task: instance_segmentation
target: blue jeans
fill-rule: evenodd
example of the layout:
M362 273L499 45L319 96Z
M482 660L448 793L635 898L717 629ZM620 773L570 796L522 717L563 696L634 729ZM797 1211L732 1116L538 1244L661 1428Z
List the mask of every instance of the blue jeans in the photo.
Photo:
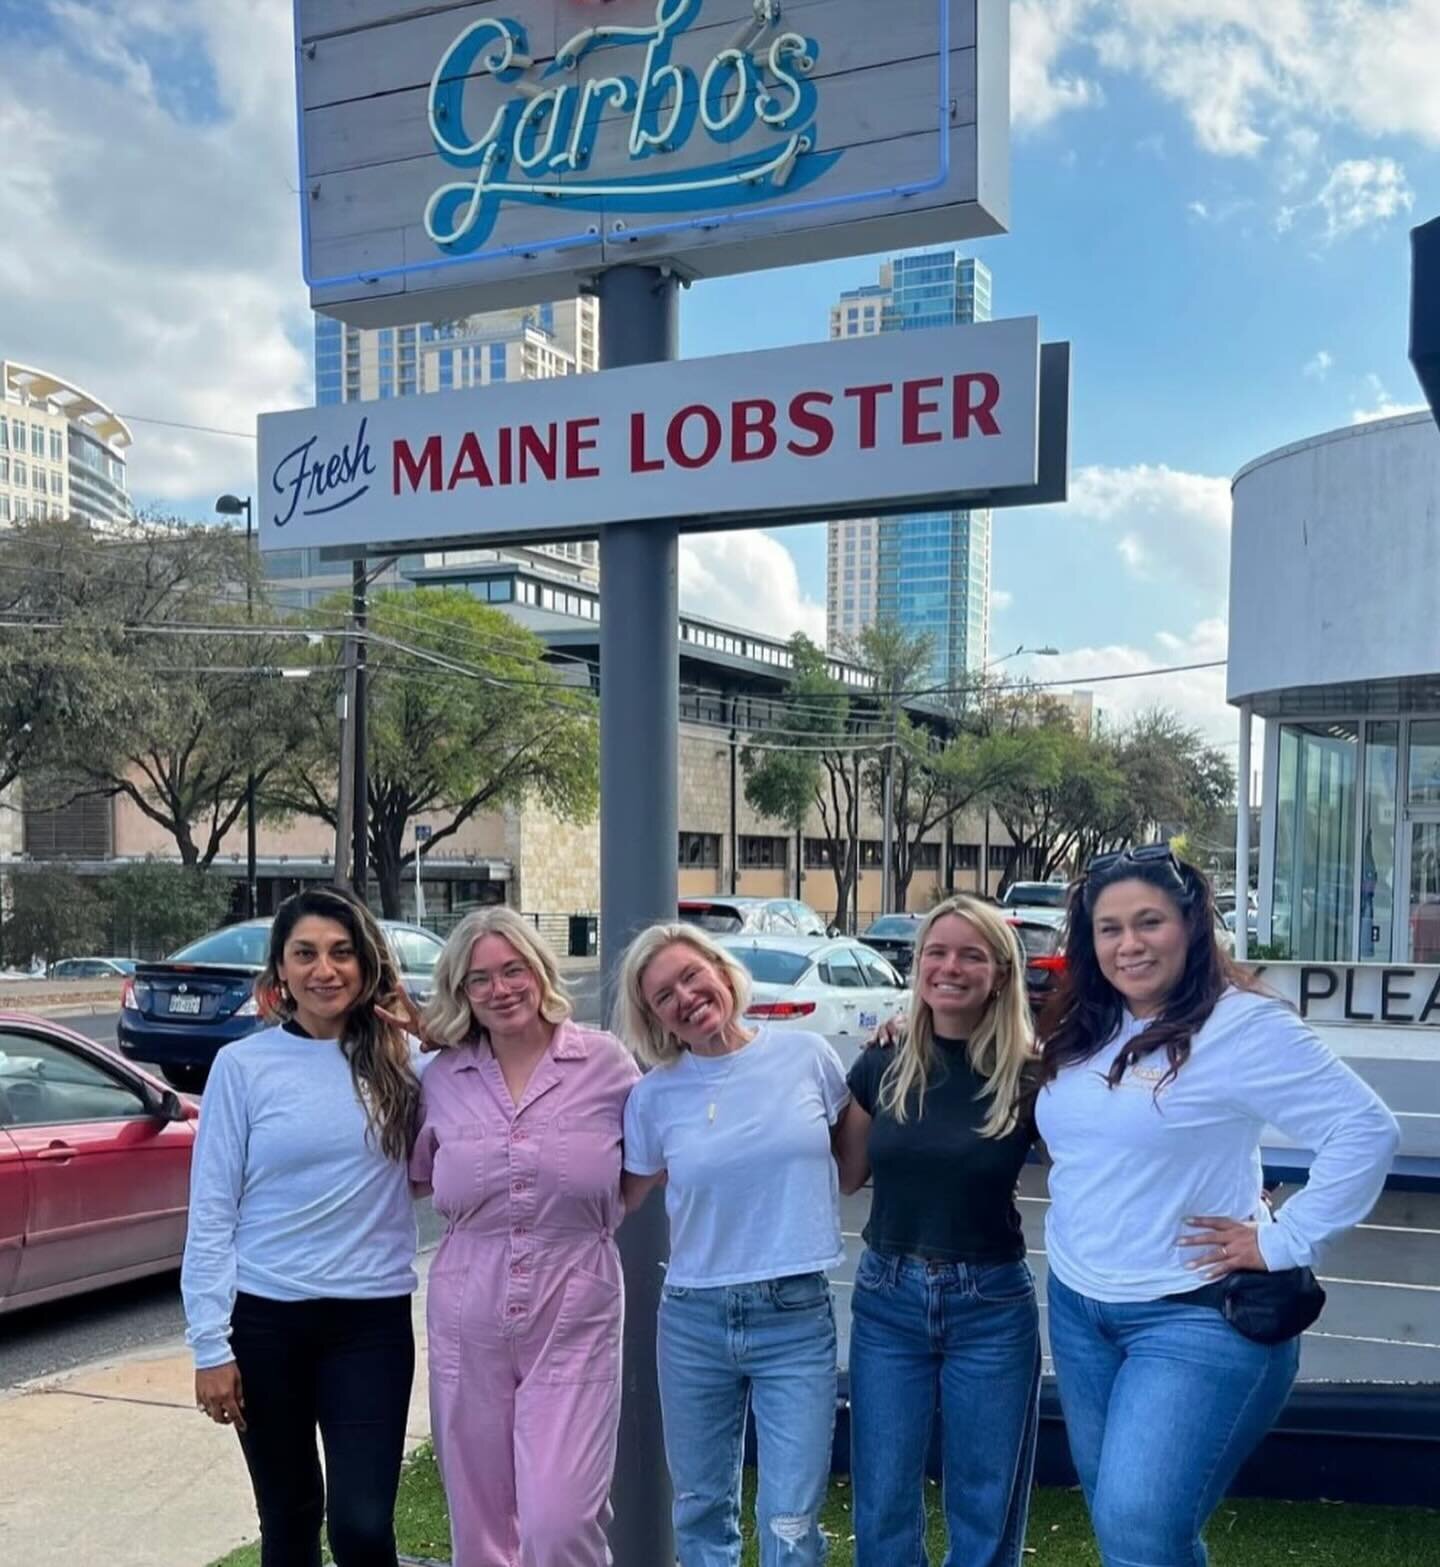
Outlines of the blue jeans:
M1298 1366L1299 1340L1269 1347L1244 1338L1213 1308L1168 1301L1104 1304L1069 1289L1052 1272L1048 1283L1049 1335L1070 1447L1088 1504L1104 1567L1205 1567L1208 1557L1199 1534L1235 1474L1272 1425L1286 1402Z
M943 1492L949 1539L946 1567L1013 1567L1021 1561L1036 1443L1040 1353L1037 1307L1032 1277L1024 1261L996 1264L932 1263L865 1251L854 1284L849 1368L856 1567L926 1567L923 1480L937 1404L941 1419Z
M746 1284L698 1289L664 1286L658 1320L657 1361L666 1453L674 1491L674 1526L679 1567L738 1567L741 1557L740 1513L741 1477L747 1407L753 1406L758 1456L758 1530L761 1567L819 1567L826 1547L818 1522L831 1467L837 1389L835 1324L829 1284L821 1272Z

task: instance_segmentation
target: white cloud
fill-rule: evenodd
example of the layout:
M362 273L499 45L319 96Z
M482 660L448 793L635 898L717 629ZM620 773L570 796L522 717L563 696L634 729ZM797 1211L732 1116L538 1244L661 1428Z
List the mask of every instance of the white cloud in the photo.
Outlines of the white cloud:
M804 595L794 559L782 543L762 531L748 530L734 533L695 534L683 537L680 547L680 598L682 609L710 619L784 638L800 630L822 646L826 636L826 606Z
M1303 374L1307 377L1319 380L1325 379L1334 362L1333 357L1328 350L1321 349L1304 365Z
M1227 628L1223 618L1202 619L1186 633L1158 632L1150 648L1123 644L1101 645L1071 649L1037 663L1032 671L1038 679L1071 683L1074 689L1090 690L1109 727L1119 727L1148 709L1162 705L1178 713L1184 721L1201 730L1212 744L1224 745L1236 739L1237 718L1225 701L1225 668L1219 667L1145 676L1141 672L1223 661L1227 656ZM1142 678L1090 683L1099 674L1142 674Z
M1057 69L1059 57L1073 39L1093 0L1016 0L1011 9L1011 102L1013 123L1020 128L1042 127L1066 111L1096 107L1103 103L1103 93L1095 80Z
M1208 221L1210 214L1207 204L1202 200L1195 199L1187 203L1187 210L1193 215L1203 221Z
M993 613L999 613L1009 609L1014 604L1014 594L1010 591L996 588L992 590L990 597L990 605Z
M1393 398L1377 375L1370 373L1364 379L1365 395L1368 400L1365 404L1357 403L1352 409L1352 423L1363 423L1418 412L1426 409L1428 405L1422 402L1403 403Z
M1345 160L1335 166L1314 199L1316 205L1324 212L1326 221L1325 238L1332 242L1376 223L1383 222L1411 209L1415 199L1402 167L1391 158Z
M1067 513L1102 526L1131 576L1144 580L1177 580L1193 591L1204 606L1218 608L1224 601L1227 587L1230 516L1230 488L1228 479L1174 470L1166 465L1139 465L1127 468L1095 466L1079 468L1072 478Z
M5 95L0 98L0 143L12 151L0 164L0 275L6 278L5 353L72 379L120 412L246 432L258 410L304 403L309 397L308 313L298 267L290 7L282 0L143 0L53 0L48 13L57 34L7 38ZM136 493L172 499L252 488L254 479L253 443L136 423L129 480ZM184 60L184 87L157 65Z

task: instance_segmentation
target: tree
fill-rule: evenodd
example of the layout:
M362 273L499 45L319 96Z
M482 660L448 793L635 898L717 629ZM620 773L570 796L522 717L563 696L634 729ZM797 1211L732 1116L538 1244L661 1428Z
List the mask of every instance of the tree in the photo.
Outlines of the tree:
M12 882L12 907L3 927L1 946L7 962L18 967L38 958L48 964L64 957L92 953L105 944L106 924L103 908L90 884L65 871L47 869L16 875Z
M458 589L388 590L375 596L369 609L367 791L370 853L385 915L399 915L403 882L416 857L408 826L417 816L444 816L425 846L428 854L452 838L478 813L538 800L565 821L591 820L598 802L598 746L594 696L569 684L545 662L539 637ZM296 751L268 793L277 808L299 812L336 826L335 780L339 743L333 706L334 679L305 681L315 735L310 744ZM334 641L317 650L315 664L333 677L344 650Z
M836 921L843 922L858 875L861 785L856 747L860 743L849 690L829 673L825 652L802 633L796 633L787 643L792 659L793 677L777 722L753 734L741 752L747 802L763 815L782 821L793 831L802 829L812 805L820 817L822 850L834 876Z
M261 781L304 740L305 709L281 692L277 671L289 646L263 602L253 611L240 607L259 588L258 565L234 529L190 527L148 518L113 533L73 520L36 523L5 541L6 562L14 576L7 608L29 628L7 635L13 684L6 680L0 714L0 777L7 766L36 780L43 765L51 785L40 803L54 807L80 794L124 795L173 838L185 866L207 866L244 807L248 777ZM251 615L263 634L250 635Z
M202 935L221 923L230 906L230 888L219 877L181 866L155 861L127 866L101 881L97 889L108 914L110 928L118 947L145 957L161 956Z

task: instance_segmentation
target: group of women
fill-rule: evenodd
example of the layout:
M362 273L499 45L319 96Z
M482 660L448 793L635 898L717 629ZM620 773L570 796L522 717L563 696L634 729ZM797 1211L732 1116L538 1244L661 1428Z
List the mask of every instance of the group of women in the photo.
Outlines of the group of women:
M747 1023L748 975L727 951L693 926L657 925L625 954L613 1035L574 1023L553 957L519 915L501 908L470 915L448 940L424 1017L408 1007L376 923L357 903L329 889L300 893L279 911L257 997L274 1025L219 1053L201 1114L183 1284L201 1409L238 1430L260 1510L263 1567L319 1567L322 1524L338 1567L396 1567L392 1520L413 1370L414 1192L430 1191L446 1230L428 1277L427 1330L432 1429L452 1520L455 1567L601 1567L619 1420L623 1294L615 1230L662 1183L671 1243L657 1326L657 1365L679 1567L737 1567L746 1413L757 1434L759 1557L764 1567L817 1567L826 1551L819 1520L831 1467L838 1376L829 1272L844 1258L838 1198L870 1181L874 1194L852 1295L848 1382L857 1567L924 1567L924 1472L938 1413L949 1567L1015 1567L1021 1560L1035 1446L1041 1355L1037 1305L1015 1188L1037 1142L1051 1161L1045 1231L1049 1341L1072 1452L1106 1567L1196 1567L1205 1520L1285 1402L1318 1290L1308 1269L1323 1244L1368 1212L1397 1142L1394 1118L1286 1007L1262 994L1215 945L1212 890L1162 844L1096 859L1071 889L1067 979L1034 1032L1015 932L991 904L962 895L939 904L918 931L911 1016L899 1039L864 1050L848 1074L819 1035ZM1262 1190L1259 1141L1268 1123L1315 1152L1308 1183L1272 1214Z

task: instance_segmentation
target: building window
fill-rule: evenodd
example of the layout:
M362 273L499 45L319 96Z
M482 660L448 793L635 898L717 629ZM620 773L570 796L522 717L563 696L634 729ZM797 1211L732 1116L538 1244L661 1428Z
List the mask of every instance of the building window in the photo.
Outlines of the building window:
M13 482L18 489L27 486L29 477L27 464L18 457L13 462Z
M24 454L26 447L26 425L18 418L13 420L12 429L13 434L12 443L13 450L18 454Z
M720 868L720 835L712 833L697 833L681 832L679 836L679 864L681 868Z
M63 482L62 473L53 470L50 474L50 482L49 486L51 494L57 496L63 494Z
M914 868L922 870L938 870L941 862L941 847L939 843L922 841L914 846L913 863Z
M1012 854L1012 845L994 845L989 847L988 864L990 871L1006 871L1009 867ZM1017 859L1016 872L1020 873L1021 865Z
M44 458L46 449L46 433L43 427L39 425L31 426L30 439L31 456Z
M1280 734L1271 937L1292 961L1349 961L1354 867L1357 767L1359 728L1353 721L1282 727Z
M9 483L9 478L10 465L8 457L0 457L0 483Z
M740 836L739 841L739 865L745 869L785 869L788 863L787 846L788 841L785 837L765 836Z
M803 844L804 869L828 869L832 866L830 840L806 837Z
M64 445L60 431L52 430L49 435L49 455L52 462L59 463L64 460Z
M952 871L978 871L980 860L980 846L976 844L951 844L951 861Z
M1359 922L1359 958L1365 961L1391 962L1393 957L1396 834L1395 829L1398 789L1399 723L1388 721L1368 724L1365 758L1365 792L1361 853Z
M862 840L859 844L859 863L862 869L880 869L882 865L882 845L879 841L871 840Z

